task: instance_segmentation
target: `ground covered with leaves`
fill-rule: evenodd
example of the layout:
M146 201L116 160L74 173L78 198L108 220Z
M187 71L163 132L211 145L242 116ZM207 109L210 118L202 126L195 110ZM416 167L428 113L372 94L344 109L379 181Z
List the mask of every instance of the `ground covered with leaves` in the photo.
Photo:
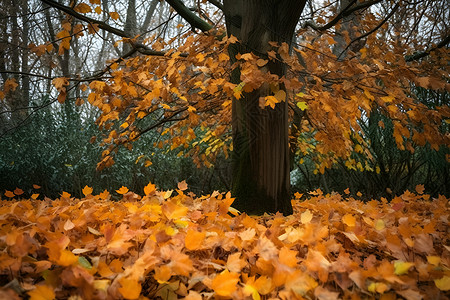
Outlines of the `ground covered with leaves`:
M120 196L121 200L113 201L109 192L93 195L90 187L83 188L84 198L76 199L64 192L59 199L37 200L38 194L33 194L30 199L20 199L21 190L5 193L6 198L0 201L0 298L13 299L148 299L336 299L448 299L450 287L450 273L449 202L446 197L431 199L419 185L414 193L407 192L389 202L385 199L366 201L339 194L324 195L320 190L304 195L297 194L293 202L294 214L285 218L281 215L249 216L233 209L230 194L215 193L200 197L192 195L183 181L175 191L157 191L152 183L146 186L144 196L140 196L123 187L111 194Z

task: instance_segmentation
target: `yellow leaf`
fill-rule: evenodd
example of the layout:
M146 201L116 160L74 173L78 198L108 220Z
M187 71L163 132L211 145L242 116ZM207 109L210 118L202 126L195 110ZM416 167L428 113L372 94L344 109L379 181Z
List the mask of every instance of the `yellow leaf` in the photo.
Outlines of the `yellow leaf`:
M110 285L110 280L108 279L101 279L99 280L94 280L93 283L93 287L98 290L100 290L106 292L108 288Z
M302 101L298 102L296 103L298 104L296 104L298 108L299 108L303 111L307 109L308 108L308 104L307 106L306 102Z
M377 219L379 220L376 220L374 225L375 229L379 231L384 229L385 228L385 224L383 220L381 219Z
M82 192L85 196L89 196L88 195L92 194L93 190L92 188L86 185L83 189Z
M399 261L395 261L394 264L394 273L397 275L403 275L408 273L409 269L413 266L414 266L414 263Z
M247 294L252 295L252 299L255 300L260 300L261 298L256 288L249 284L245 284L244 288L244 292Z
M237 284L239 281L239 274L234 272L229 272L228 270L224 270L224 271L216 276L213 280L211 286L214 291L220 296L222 296L229 297L237 288Z
M429 264L431 264L435 266L439 265L440 261L441 261L440 257L436 256L427 256L427 260Z
M130 279L124 277L119 280L120 285L122 286L118 288L119 291L125 299L137 299L139 296L141 292L142 287L140 283L136 280Z
M92 11L91 7L87 4L83 3L79 3L81 4L76 5L74 9L76 11L80 13L88 13Z
M349 214L347 214L342 217L342 219L343 223L347 225L347 226L354 227L356 224L356 219L353 215Z
M46 285L37 285L35 289L26 293L30 296L29 300L51 300L55 299L55 294L53 288Z
M35 200L38 198L39 194L37 193L35 193L31 195L31 198Z
M302 224L306 224L310 222L313 216L313 215L310 211L309 209L307 210L301 214L301 218L300 220Z
M434 280L435 284L440 290L445 291L449 291L450 289L450 276L444 276L444 277L440 279L436 279Z
M123 186L119 189L115 191L119 194L123 194L122 195L127 193L128 192L128 188L124 186Z
M152 162L150 160L146 160L144 166L147 167L151 166L152 164Z

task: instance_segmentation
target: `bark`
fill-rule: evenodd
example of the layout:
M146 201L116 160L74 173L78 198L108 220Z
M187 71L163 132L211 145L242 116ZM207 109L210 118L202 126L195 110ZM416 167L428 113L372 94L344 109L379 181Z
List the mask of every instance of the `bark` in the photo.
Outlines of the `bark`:
M239 209L251 214L274 213L278 211L287 214L292 213L289 190L290 186L288 128L288 109L286 101L278 104L274 109L267 108L262 110L259 106L259 98L268 95L266 88L262 87L252 92L244 94L240 100L234 100L232 110L233 148L233 181L232 192L236 198L234 206ZM228 34L237 37L240 43L230 48L230 58L234 63L236 54L252 52L261 57L266 58L266 53L272 49L267 42L271 41L291 43L295 28L306 1L286 0L224 0L224 10ZM281 77L285 75L286 69L283 63L270 61L266 66L268 71ZM232 75L232 80L235 84L240 82L240 70L234 69Z

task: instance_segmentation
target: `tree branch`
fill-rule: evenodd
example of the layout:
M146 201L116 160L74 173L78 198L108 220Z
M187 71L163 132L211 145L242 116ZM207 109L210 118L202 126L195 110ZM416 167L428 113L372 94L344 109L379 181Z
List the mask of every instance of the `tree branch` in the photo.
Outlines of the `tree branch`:
M132 37L127 35L124 31L111 26L106 23L83 15L77 12L71 8L58 3L52 0L42 0L40 1L52 7L62 11L80 20L90 24L96 24L100 28L104 30L112 33L118 36L125 38L130 39L129 43L138 51L146 55L164 56L167 52L153 50L142 44L131 41Z
M324 31L329 29L338 23L338 21L344 17L345 17L356 11L369 7L382 1L383 0L380 0L366 1L355 6L353 6L356 2L358 0L353 0L342 10L328 23L322 26L318 26L312 22L308 21L303 25L303 28L310 27L317 31Z
M450 35L447 35L445 39L440 42L436 47L430 49L423 52L420 52L413 55L409 55L405 57L405 61L408 62L410 62L428 56L431 52L435 50L443 47L450 43Z
M371 30L362 35L357 37L350 42L347 46L341 53L337 59L339 60L343 53L345 53L351 45L355 42L368 36L376 31L387 22L387 21L395 12L399 7L400 6L400 2L397 2L397 3L388 15L375 27Z
M202 32L206 32L212 29L214 27L199 17L194 13L187 7L184 4L181 0L166 0L167 3L184 19L194 28L196 28L202 31Z
M217 0L208 0L206 1L212 4L218 8L223 11L223 4Z

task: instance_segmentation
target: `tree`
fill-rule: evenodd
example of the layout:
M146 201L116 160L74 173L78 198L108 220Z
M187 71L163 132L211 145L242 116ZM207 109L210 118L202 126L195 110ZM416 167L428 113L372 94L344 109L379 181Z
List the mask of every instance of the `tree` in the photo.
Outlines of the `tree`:
M193 155L196 161L211 164L215 156L233 149L234 169L233 190L238 208L250 213L277 212L290 213L289 172L290 151L298 155L314 155L315 171L322 173L342 159L346 165L352 166L351 153L360 152L367 154L366 168L376 168L368 150L367 140L358 121L369 117L372 111L378 110L393 120L393 136L399 149L411 149L407 138L429 144L436 150L449 143L445 119L449 117L448 106L429 108L420 104L411 91L413 86L444 91L448 89L448 34L442 12L431 9L426 3L393 4L388 1L341 1L338 9L332 5L314 8L312 3L293 1L203 1L203 6L188 7L180 0L165 1L188 23L178 24L178 28L188 25L193 30L168 34L167 38L150 37L145 39L115 27L108 18L103 21L97 20L89 5L82 3L69 7L51 0L41 1L86 24L85 29L94 34L103 29L122 38L128 51L109 63L105 69L84 79L89 82L90 93L87 100L102 111L97 123L110 134L104 139L105 150L99 167L111 166L117 146L133 147L131 143L150 130L159 129L162 135L169 136L165 143L173 150L180 149L180 155ZM61 77L55 84L63 99L68 83ZM223 11L227 33L220 25L220 14L213 10ZM99 11L98 1L91 1L93 9ZM117 18L117 13L110 12L109 16ZM407 14L416 16L408 20ZM415 30L404 30L409 26ZM229 124L233 128L230 136Z

